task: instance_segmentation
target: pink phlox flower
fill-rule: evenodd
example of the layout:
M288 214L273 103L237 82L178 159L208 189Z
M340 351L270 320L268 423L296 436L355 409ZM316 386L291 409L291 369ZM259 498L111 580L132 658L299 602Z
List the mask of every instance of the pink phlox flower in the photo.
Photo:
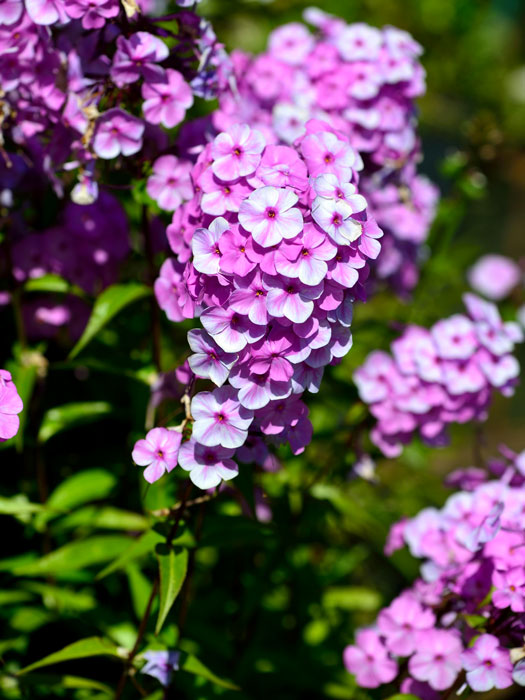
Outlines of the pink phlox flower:
M147 466L143 474L145 479L150 483L157 481L166 472L172 471L176 465L182 437L180 432L163 428L154 428L147 433L146 438L136 442L132 453L133 461L140 466Z
M193 430L192 434L196 441L207 446L220 446L230 448L240 447L246 439L249 427L253 420L253 412L247 409L240 404L237 397L237 392L233 387L223 386L211 392L201 392L193 397L191 404L191 413L194 419Z
M269 247L278 243L284 238L293 238L303 229L303 218L300 210L294 207L298 200L297 196L291 189L283 189L270 186L266 186L255 190L239 207L239 222L246 230L250 232L257 243L264 247Z

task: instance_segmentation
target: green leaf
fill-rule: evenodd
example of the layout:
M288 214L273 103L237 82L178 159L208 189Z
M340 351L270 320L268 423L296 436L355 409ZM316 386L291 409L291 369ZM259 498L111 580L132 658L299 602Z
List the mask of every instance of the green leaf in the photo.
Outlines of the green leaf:
M46 504L48 507L58 511L70 511L79 506L89 502L106 498L110 494L117 482L116 476L107 470L94 468L76 473L61 482L49 497Z
M416 696L412 694L404 694L400 693L402 694L396 694L392 696L391 696L386 700L418 700L420 699Z
M373 612L379 609L381 602L381 596L377 591L369 588L348 586L350 587L334 587L326 589L323 595L322 604L324 608L338 608L350 611L358 611Z
M112 285L104 290L96 300L88 323L81 337L69 355L71 359L75 357L117 313L129 304L135 301L151 294L151 290L148 286L132 282L132 283Z
M72 285L66 280L58 275L49 273L38 278L28 279L24 285L24 290L30 292L36 291L37 292L49 292L64 293L72 291Z
M86 658L96 656L107 655L117 657L122 657L122 653L114 643L108 640L98 637L90 637L73 643L65 647L59 651L51 654L19 671L17 675L22 675L38 668L58 663L81 658Z
M95 421L111 413L114 409L109 403L100 401L98 402L88 402L70 403L50 409L44 415L38 435L38 442L44 443L58 433L77 426Z
M154 634L158 635L167 616L177 596L180 591L187 573L188 557L188 550L184 549L176 553L172 547L162 547L168 551L157 551L157 556L159 565L160 585L160 600L158 618Z
M60 521L58 529L63 530L84 527L113 530L132 531L140 531L145 530L148 526L148 520L140 514L111 507L99 507L94 505L90 505L80 509Z
M0 514L3 515L16 515L14 516L31 514L37 512L42 511L44 507L43 505L29 502L24 494L19 494L10 498L0 497Z
M30 582L23 585L25 589L41 596L45 607L51 609L66 610L75 612L86 611L96 607L96 599L90 591L76 591L60 586L55 586L34 582Z
M95 680L71 675L63 676L51 674L37 674L39 673L21 679L24 685L39 686L41 685L47 688L52 688L59 691L65 688L76 689L85 689L101 691L106 695L111 697L115 694L110 687L100 682ZM90 698L94 696L89 695Z
M127 547L130 541L128 537L117 535L109 535L105 536L97 536L72 542L35 561L13 567L14 576L40 576L57 575L82 569L114 559Z
M31 600L33 597L29 592L18 590L0 590L0 607L12 604L17 604Z
M138 565L134 563L130 563L126 568L126 572L128 579L134 612L138 620L142 620L151 592L151 580L143 574Z
M198 658L191 654L189 654L183 662L180 669L187 672L204 678L221 687L232 690L240 690L239 686L235 685L230 681L220 678L207 668Z
M150 530L132 543L118 558L97 574L96 579L100 579L120 569L124 568L131 562L140 557L144 556L149 553L153 553L155 546L160 542L164 541L164 537L154 530Z

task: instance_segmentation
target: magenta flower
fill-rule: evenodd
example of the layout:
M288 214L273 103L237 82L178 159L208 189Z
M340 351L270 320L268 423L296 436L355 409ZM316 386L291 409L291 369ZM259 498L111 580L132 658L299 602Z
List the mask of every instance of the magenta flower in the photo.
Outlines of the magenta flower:
M127 156L136 154L142 147L142 139L144 131L144 122L118 108L113 108L102 114L98 120L93 143L93 149L98 157L105 159L113 159L120 155Z
M238 399L242 406L255 411L268 405L271 400L289 397L291 391L291 387L289 381L282 382L271 379L268 373L262 374L252 373L249 368L239 366L239 368L234 368L230 377L230 382L238 391Z
M468 272L468 279L469 283L474 290L488 298L497 301L504 299L520 282L523 278L523 274L518 264L509 258L500 255L490 254L480 258Z
M242 180L235 182L225 182L220 180L214 176L212 171L209 169L203 173L198 182L203 192L201 203L202 211L208 214L216 216L225 214L227 212L238 212L242 202L253 190Z
M243 407L237 399L237 391L231 387L227 386L216 389L212 392L201 392L193 397L191 404L191 411L194 421L192 434L196 441L210 447L219 445L228 448L240 447L246 439L249 427L253 420L253 412Z
M325 236L314 227L307 225L304 230L302 239L281 244L277 252L275 262L277 272L291 278L297 278L306 285L314 286L318 284L326 277L328 269L327 262L335 257L338 249L327 240Z
M264 247L269 247L278 243L284 238L293 238L303 229L303 218L299 209L293 206L298 202L298 197L293 191L269 186L265 186L255 190L239 207L239 222L246 230L250 232L257 243Z
M137 465L147 467L144 471L144 478L150 483L157 481L166 472L172 471L176 465L182 437L181 433L173 430L169 430L165 428L154 428L147 433L146 438L136 442L132 453L132 458Z
M437 322L433 327L431 332L437 347L439 356L445 359L465 359L470 358L477 347L477 341L473 324L468 318L459 314L457 314L446 319Z
M240 352L248 343L252 343L262 338L265 334L266 330L265 326L252 323L248 318L238 313L231 308L215 307L210 307L204 311L201 317L201 323L222 349L227 352Z
M9 26L14 24L19 20L22 15L24 8L23 0L10 0L0 3L0 25L5 25Z
M0 369L0 443L15 436L18 432L20 423L18 415L23 409L23 403L12 380L11 374L6 370Z
M218 486L222 480L229 480L238 475L238 468L236 464L231 458L235 450L220 446L205 446L195 441L193 437L183 444L179 452L179 465L185 470L190 472L190 479L196 486L202 489L209 489Z
M186 317L183 311L180 299L184 292L181 273L179 269L180 265L173 259L167 259L163 264L160 270L159 275L154 284L154 292L160 308L164 310L169 320L174 321L181 321Z
M213 159L212 170L215 175L222 180L232 181L244 176L250 175L255 171L261 160L261 154L266 144L260 131L253 130L246 124L234 124L228 131L220 133L212 143L211 155Z
M238 230L236 226L234 231L231 230L224 232L219 241L219 248L221 253L220 268L222 272L232 274L234 273L240 277L244 277L254 270L258 256L254 254L254 244L251 236Z
M334 242L340 245L348 245L359 238L363 231L362 225L351 217L352 213L351 207L342 199L325 199L321 197L317 197L314 201L312 215L315 221L330 237Z
M396 663L389 655L376 632L370 629L365 629L358 632L356 636L356 645L347 646L344 651L343 658L347 671L355 675L358 686L367 688L375 688L385 683L391 682L396 676L398 672L398 667Z
M431 610L423 608L415 598L409 595L402 595L393 601L389 607L382 610L378 617L378 626L381 633L385 638L385 643L389 651L398 656L408 656L418 649L418 636L421 631L431 629L435 622L435 617Z
M175 155L166 155L156 159L153 165L153 173L147 180L147 194L156 201L159 207L167 211L173 211L179 207L183 201L191 199L194 193L190 173L193 165L189 162L181 162Z
M510 607L513 612L521 613L525 612L525 573L522 567L511 568L509 571L494 571L493 576L493 584L496 589L493 594L492 601L496 608L503 609ZM521 548L525 545L520 542Z
M274 277L264 274L263 283L268 292L267 297L267 309L270 314L278 318L284 317L295 323L302 323L310 317L314 308L313 300L318 298L322 292L322 283L316 286L305 286L299 280L283 277Z
M473 646L462 653L463 668L467 671L466 678L472 690L476 692L485 692L494 688L503 689L512 685L512 672L513 668L508 650L501 647L498 638L490 634L484 634L477 638Z
M313 185L314 190L319 197L330 200L343 200L349 207L351 214L362 212L366 209L367 205L366 199L362 195L358 194L355 186L351 183L345 183L341 184L335 175L331 174L324 174L315 178ZM316 208L314 202L313 208Z
M429 629L420 635L415 654L409 659L409 673L418 680L425 681L435 690L444 690L452 686L462 667L461 656L463 648L458 632L441 629Z
M380 31L363 23L357 23L346 26L344 30L337 35L337 47L343 59L347 61L359 61L361 60L372 61L378 57L382 42L382 36Z
M67 23L69 19L64 6L64 0L25 0L25 4L28 15L35 24L40 25L49 25L57 23Z
M178 124L184 119L187 109L193 105L193 95L191 89L178 71L168 68L165 72L166 81L149 84L145 82L142 86L143 108L144 119L152 124L161 124L167 128L172 128Z
M188 358L188 362L191 369L196 376L202 378L207 378L214 382L217 386L222 386L228 377L230 370L237 360L237 354L224 352L204 330L195 329L188 332L188 343L194 354Z
M310 175L314 177L324 174L334 174L342 182L348 182L352 174L352 169L356 164L356 155L353 149L346 143L337 138L336 134L326 131L308 135L302 140L301 151L305 159Z
M218 243L224 232L230 230L230 225L226 219L219 217L212 221L207 229L203 228L197 229L193 235L192 240L193 264L197 271L207 274L219 274L221 253Z
M169 54L169 50L166 44L159 38L147 32L138 32L131 35L128 39L121 35L117 39L117 47L110 73L112 79L120 88L137 80L141 77L148 83L166 82L164 70L156 64L167 58Z
M290 23L275 30L270 34L269 41L269 51L281 61L294 65L300 64L305 60L313 45L313 37L303 24L296 23Z
M65 9L70 18L77 19L82 19L82 25L84 29L101 29L105 24L107 19L116 17L119 13L120 8L118 0L65 0ZM116 40L118 42L121 37Z
M307 170L304 163L299 157L296 151L289 147L281 145L268 145L265 149L262 158L255 175L250 178L250 183L256 186L260 186L267 185L277 187L287 187L301 191L307 190L308 184Z
M260 272L256 272L236 281L236 288L229 298L228 303L233 310L243 315L247 315L251 322L258 325L266 325L268 318L266 304L266 300L267 292L262 283Z

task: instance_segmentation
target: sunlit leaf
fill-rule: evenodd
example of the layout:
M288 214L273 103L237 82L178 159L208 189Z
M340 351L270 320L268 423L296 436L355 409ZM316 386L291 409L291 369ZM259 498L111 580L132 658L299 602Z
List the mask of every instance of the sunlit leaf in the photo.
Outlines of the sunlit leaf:
M137 283L132 282L125 284L119 284L113 285L104 290L96 300L88 323L81 337L69 355L70 358L74 358L97 334L108 322L126 306L135 301L151 294L151 290L148 286Z
M154 551L156 545L160 542L164 541L164 537L154 530L150 530L136 540L130 545L109 565L96 575L98 580L120 569L125 568L128 564L136 559Z
M24 494L19 494L10 498L0 497L0 515L25 515L35 513L43 510L44 506L41 504L31 503Z
M87 402L71 403L49 409L44 415L38 435L38 439L40 443L44 443L53 436L62 431L95 421L108 415L113 411L113 407L109 403L101 401L95 402Z
M75 659L106 655L117 657L124 656L117 646L111 641L98 637L90 637L73 643L20 670L17 675L22 675L36 669L58 663Z
M85 506L63 519L59 524L58 529L62 530L80 527L88 527L91 529L101 529L131 531L141 531L146 529L148 525L148 520L143 516L137 513L107 506L102 508L95 506Z
M155 632L158 635L167 616L182 586L187 573L188 557L188 550L184 549L178 553L171 547L166 547L166 552L161 552L157 551L157 557L159 565L160 587L160 600L158 617Z
M230 681L219 677L211 671L194 655L190 654L185 658L180 667L183 670L189 673L202 677L211 682L221 687L232 690L240 690L239 686L236 685Z
M56 575L82 569L114 559L128 547L130 541L128 537L116 535L109 535L105 536L97 536L69 543L35 561L15 567L13 571L14 575L23 576L41 576Z

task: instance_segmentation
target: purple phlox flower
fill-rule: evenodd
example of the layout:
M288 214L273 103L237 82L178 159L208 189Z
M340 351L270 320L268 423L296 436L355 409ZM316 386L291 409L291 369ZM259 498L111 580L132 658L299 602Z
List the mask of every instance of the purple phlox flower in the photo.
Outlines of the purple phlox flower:
M330 200L341 200L347 203L352 214L361 212L365 210L367 206L366 200L362 195L358 194L355 185L351 183L347 183L341 184L338 179L334 174L323 174L314 179L313 185L313 189L319 197Z
M516 684L521 686L525 686L525 659L520 659L516 664L513 669L512 678Z
M173 672L179 670L180 652L176 651L149 650L141 654L147 663L139 670L143 674L149 675L157 679L163 687L169 687Z
M183 121L187 109L193 105L193 95L191 89L184 79L181 73L173 69L166 69L164 82L143 83L141 90L144 101L142 108L145 120L152 124L161 124L167 128L172 128Z
M236 464L231 458L236 450L221 446L207 446L197 443L193 437L183 444L179 452L179 465L185 470L190 472L190 479L196 486L202 489L209 489L218 486L222 480L229 480L238 475L238 468Z
M423 630L428 630L434 626L436 618L431 610L423 608L419 602L409 594L405 594L394 600L389 607L382 610L378 617L378 627L380 632L385 639L385 644L389 651L398 656L409 656L417 650L419 634Z
M340 182L348 182L352 175L352 168L355 168L357 161L355 151L345 142L337 138L336 134L326 131L310 134L303 139L301 146L301 152L304 157L310 176L315 177L324 174L334 174Z
M219 240L219 248L221 253L220 264L220 268L222 272L230 274L234 273L239 277L244 277L254 270L258 256L254 254L254 246L252 237L248 234L243 232L232 226L232 229L223 233Z
M294 65L300 65L306 58L313 45L313 38L305 26L299 23L290 23L274 30L270 35L268 43L270 53L278 57L280 61Z
M9 371L0 368L0 443L15 436L18 431L20 422L18 415L23 409L23 403L18 393Z
M111 69L111 78L118 86L122 87L137 80L141 77L148 83L165 82L165 70L156 64L167 58L169 54L169 50L166 44L159 38L147 32L138 32L127 38L121 35L117 39L117 48Z
M496 589L493 594L492 601L495 606L500 609L504 609L510 607L513 612L521 613L525 612L525 573L522 567L516 567L506 571L494 571L492 581Z
M164 310L169 320L176 321L181 321L185 318L193 318L194 303L184 303L187 293L182 277L182 266L173 259L167 259L163 264L160 270L159 275L154 284L154 290L156 298L160 308Z
M77 19L82 19L82 25L84 29L89 30L102 28L105 24L107 19L116 17L119 13L120 9L118 0L65 0L65 9L70 18Z
M313 300L319 298L323 290L323 283L313 286L306 286L297 279L270 276L265 274L263 278L263 284L267 291L267 309L270 315L279 318L284 317L295 323L302 323L310 317L314 308Z
M287 382L293 376L293 368L287 357L290 350L293 344L291 338L285 333L274 330L270 333L268 337L251 346L252 358L250 365L251 372L259 375L268 374L269 378L276 381Z
M177 459L182 437L180 432L163 428L154 428L147 433L146 438L136 442L132 453L132 458L137 465L147 467L144 471L144 478L150 483L157 481L165 472L169 472L173 470L177 463Z
M222 215L228 212L238 212L242 203L252 191L244 179L233 182L225 182L214 176L210 167L200 177L198 183L203 192L201 203L201 208L203 212L212 215Z
M230 229L230 225L228 221L222 217L218 217L211 222L207 228L200 228L195 231L192 240L193 264L197 271L210 275L215 275L219 273L221 252L218 243L223 233Z
M356 23L346 26L344 30L338 35L336 44L342 58L347 61L372 61L378 57L382 41L382 36L379 30L364 23Z
M467 682L474 692L485 692L494 688L503 689L512 685L512 666L509 651L501 647L498 638L491 634L483 634L477 638L473 646L462 653L463 668L467 671L466 678Z
M378 634L374 630L366 629L357 632L355 645L346 646L343 655L343 661L348 672L353 673L359 686L367 688L375 688L385 683L391 682L396 676L398 672L398 665L389 655L387 650L382 643Z
M179 161L178 157L171 155L164 155L154 161L152 174L147 180L147 194L156 201L159 207L167 211L174 211L181 205L184 200L190 200L194 193L190 173L193 165L189 162Z
M297 238L290 242L282 244L277 251L275 262L277 272L288 277L297 278L306 285L314 286L318 284L326 277L328 269L327 262L335 257L337 249L326 237L313 226L306 226L300 240Z
M263 284L260 272L254 270L254 272L235 280L235 288L228 301L228 305L236 312L243 315L247 315L250 321L255 324L262 325L266 325L268 318L266 303L267 291Z
M409 673L418 680L427 682L435 690L442 691L452 686L462 668L461 655L463 648L459 635L455 630L429 629L420 634L415 654L409 659Z
M240 403L247 408L253 410L261 409L268 405L270 401L288 397L291 393L291 387L289 381L277 381L271 378L268 372L259 374L251 371L249 367L240 364L232 370L229 381L238 391L238 398Z
M253 412L247 409L240 404L237 397L237 392L233 387L226 386L216 389L212 392L202 392L193 397L191 404L191 413L194 419L193 430L193 436L197 442L207 446L220 446L230 448L240 447L244 442L247 436L249 427L253 420Z
M98 120L93 143L93 149L97 156L104 159L113 159L119 155L130 156L135 154L141 149L144 130L144 122L118 108L113 108L102 114Z
M252 186L259 187L264 185L278 187L288 187L297 190L301 192L306 190L308 185L307 168L294 149L283 145L268 145L265 149L260 163L254 176L250 177L249 181Z
M348 245L359 238L363 231L362 224L352 218L352 211L350 205L345 201L341 199L326 199L322 197L317 197L314 201L312 208L312 216L321 229L327 233L333 241L339 245Z
M224 351L229 352L239 352L249 343L255 342L264 336L266 331L266 327L262 325L257 325L251 322L248 317L242 315L230 308L216 307L214 308L210 307L204 311L200 318L202 324L207 331Z
M303 218L299 209L294 207L298 200L297 196L291 189L282 189L271 186L266 186L255 190L239 207L239 222L247 231L251 232L252 236L258 244L264 247L269 247L278 243L284 238L293 238L303 229Z
M231 181L254 173L261 160L261 154L265 146L265 141L263 136L259 131L251 129L247 124L234 124L228 131L220 133L213 142L211 153L213 160L212 169L214 174L222 180Z
M217 345L211 336L203 330L199 329L193 329L188 332L188 343L194 354L188 358L189 365L196 376L202 378L207 378L214 382L217 386L222 386L228 377L230 371L237 359L237 355L233 353L226 353Z
M468 272L468 281L473 290L492 300L498 301L503 299L523 280L523 274L518 264L509 258L501 255L492 254L481 257Z
M456 359L465 360L471 357L477 348L477 344L474 327L471 321L465 316L458 314L445 319L438 321L432 328L431 332L440 356L445 359Z
M407 677L402 682L400 688L401 693L413 695L420 700L440 700L441 695L430 687L427 683L423 682Z

